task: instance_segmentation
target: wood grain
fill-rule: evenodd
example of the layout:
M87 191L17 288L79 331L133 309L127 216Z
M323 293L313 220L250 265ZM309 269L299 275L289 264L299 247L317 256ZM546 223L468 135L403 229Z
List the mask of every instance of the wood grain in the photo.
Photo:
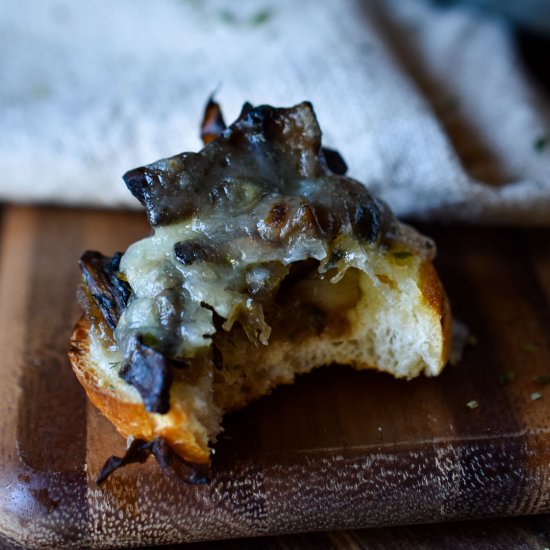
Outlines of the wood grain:
M544 550L550 546L550 516L533 516L525 517L411 526L377 528L349 531L335 531L324 533L312 533L227 541L200 543L185 545L170 545L162 550L328 550L449 550L502 550L507 549L520 550Z
M69 367L65 354L69 333L79 311L73 295L79 276L76 260L84 249L94 248L110 254L149 232L141 214L43 208L7 207L1 220L0 263L0 380L0 533L29 547L114 547L388 525L535 513L549 511L550 447L550 390L532 380L535 376L550 373L550 232L455 228L424 228L439 242L438 266L457 317L469 324L479 343L467 351L460 367L448 367L439 378L399 382L386 375L369 372L357 373L345 367L322 368L226 419L224 435L217 447L210 485L193 486L161 473L153 461L118 472L101 491L92 483L106 457L123 451L124 443L111 426L87 402ZM515 372L515 380L500 384L502 374ZM480 403L474 411L465 406L470 399ZM542 393L542 399L532 401L532 392Z

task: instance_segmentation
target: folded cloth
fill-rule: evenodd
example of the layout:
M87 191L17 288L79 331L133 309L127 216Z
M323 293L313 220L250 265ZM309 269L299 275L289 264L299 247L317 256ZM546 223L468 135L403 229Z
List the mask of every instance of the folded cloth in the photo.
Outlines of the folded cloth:
M115 207L138 206L119 179L126 170L182 151L199 149L198 126L206 99L215 88L228 120L234 119L244 101L286 106L308 99L314 104L327 146L339 149L349 165L349 173L388 201L399 214L421 219L486 223L550 225L550 102L539 93L522 67L508 23L461 6L443 7L421 1L301 0L245 0L231 3L221 0L133 0L73 2L69 0L4 0L0 25L0 167L0 200L44 202Z

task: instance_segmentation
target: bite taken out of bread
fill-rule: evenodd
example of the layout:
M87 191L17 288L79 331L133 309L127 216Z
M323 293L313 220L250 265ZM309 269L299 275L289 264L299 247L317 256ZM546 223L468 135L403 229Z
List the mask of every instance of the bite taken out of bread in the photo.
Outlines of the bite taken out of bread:
M69 353L73 369L94 405L113 423L122 435L146 442L162 441L186 461L207 465L225 413L240 408L314 368L332 364L350 365L357 369L377 369L401 378L438 375L446 362L450 346L450 314L447 298L432 263L436 251L433 242L397 220L383 202L372 196L364 186L346 175L346 164L337 152L321 147L321 133L310 103L284 109L246 104L237 120L227 128L217 104L209 101L201 131L205 146L199 153L183 153L131 171L123 177L129 189L145 208L154 233L129 247L126 252L109 258L88 250L80 260L84 278L78 293L85 312L72 335Z

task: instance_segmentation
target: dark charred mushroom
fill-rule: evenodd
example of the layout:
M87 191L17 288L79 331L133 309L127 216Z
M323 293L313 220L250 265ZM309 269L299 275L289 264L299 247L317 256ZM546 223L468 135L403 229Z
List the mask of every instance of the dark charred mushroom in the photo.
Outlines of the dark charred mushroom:
M170 361L160 353L144 342L145 338L141 335L134 335L128 344L125 355L126 356L118 375L125 381L136 388L142 398L147 411L163 414L169 411L169 392L173 377L173 367Z
M152 226L169 224L185 220L196 214L206 215L216 209L231 212L250 206L242 185L254 184L253 200L259 200L267 194L285 196L280 208L272 211L272 221L266 220L267 225L276 226L284 217L284 203L301 196L302 203L308 205L294 221L294 225L305 224L306 229L320 228L325 235L333 238L339 231L348 230L367 242L374 242L381 233L387 217L385 210L360 183L344 176L347 166L337 151L321 147L321 132L311 105L307 101L289 109L279 109L268 106L253 107L249 104L245 104L239 117L231 126L226 127L218 104L211 99L207 105L202 127L202 134L207 144L200 153L184 153L129 172L123 177L131 192L146 208ZM306 192L298 188L303 181L311 182ZM190 254L181 254L185 262Z
M257 225L259 232L263 239L274 240L287 239L292 235L299 232L304 235L308 235L320 238L324 235L319 223L314 207L307 200L300 197L290 197L284 199L276 200L273 204L269 205L268 211L264 218L259 221Z
M123 457L112 456L108 458L101 470L96 482L99 487L102 484L118 469L129 464L136 463L144 463L152 454L163 471L174 471L185 482L196 484L202 484L210 482L208 478L197 465L192 465L184 461L174 453L164 439L159 437L151 441L147 441L140 439L134 439L130 444ZM181 476L182 465L187 471L187 475Z
M281 191L298 178L315 177L327 171L325 164L318 161L321 134L311 106L308 102L289 109L277 109L267 106L244 109L237 121L226 129L218 138L211 142L199 153L184 153L129 172L123 178L132 194L145 206L152 226L163 225L189 218L194 213L207 210L210 206L210 189L220 181L249 180L260 181L265 192ZM229 167L227 158L232 159Z
M322 150L323 155L328 167L334 174L341 175L346 175L348 167L346 163L343 158L338 151L329 148L323 147Z
M184 242L179 242L174 245L174 252L177 259L184 265L190 265L196 262L218 259L218 254L214 247L206 243L195 241L182 241Z
M224 120L221 109L218 103L213 100L213 97L210 97L206 107L201 125L201 138L204 144L206 145L215 139L221 136L223 132L227 127Z
M80 266L89 292L111 330L115 328L122 312L126 308L131 292L130 285L120 277L119 269L122 253L116 253L111 259L95 251L86 251L80 259Z

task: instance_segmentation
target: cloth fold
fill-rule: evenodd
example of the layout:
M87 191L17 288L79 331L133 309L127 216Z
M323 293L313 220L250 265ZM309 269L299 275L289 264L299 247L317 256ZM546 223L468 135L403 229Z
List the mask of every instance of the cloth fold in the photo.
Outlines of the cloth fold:
M309 98L315 107L324 135L324 145L338 149L349 164L349 173L391 204L398 214L422 220L550 226L550 102L540 94L523 69L508 23L465 7L440 7L422 0L329 0L325 2L280 0L229 2L221 0L128 0L92 2L5 0L0 27L0 73L4 77L0 93L0 200L119 207L138 207L120 179L126 170L186 150L200 149L198 126L207 97L215 89L229 122L237 115L243 102L288 106Z

